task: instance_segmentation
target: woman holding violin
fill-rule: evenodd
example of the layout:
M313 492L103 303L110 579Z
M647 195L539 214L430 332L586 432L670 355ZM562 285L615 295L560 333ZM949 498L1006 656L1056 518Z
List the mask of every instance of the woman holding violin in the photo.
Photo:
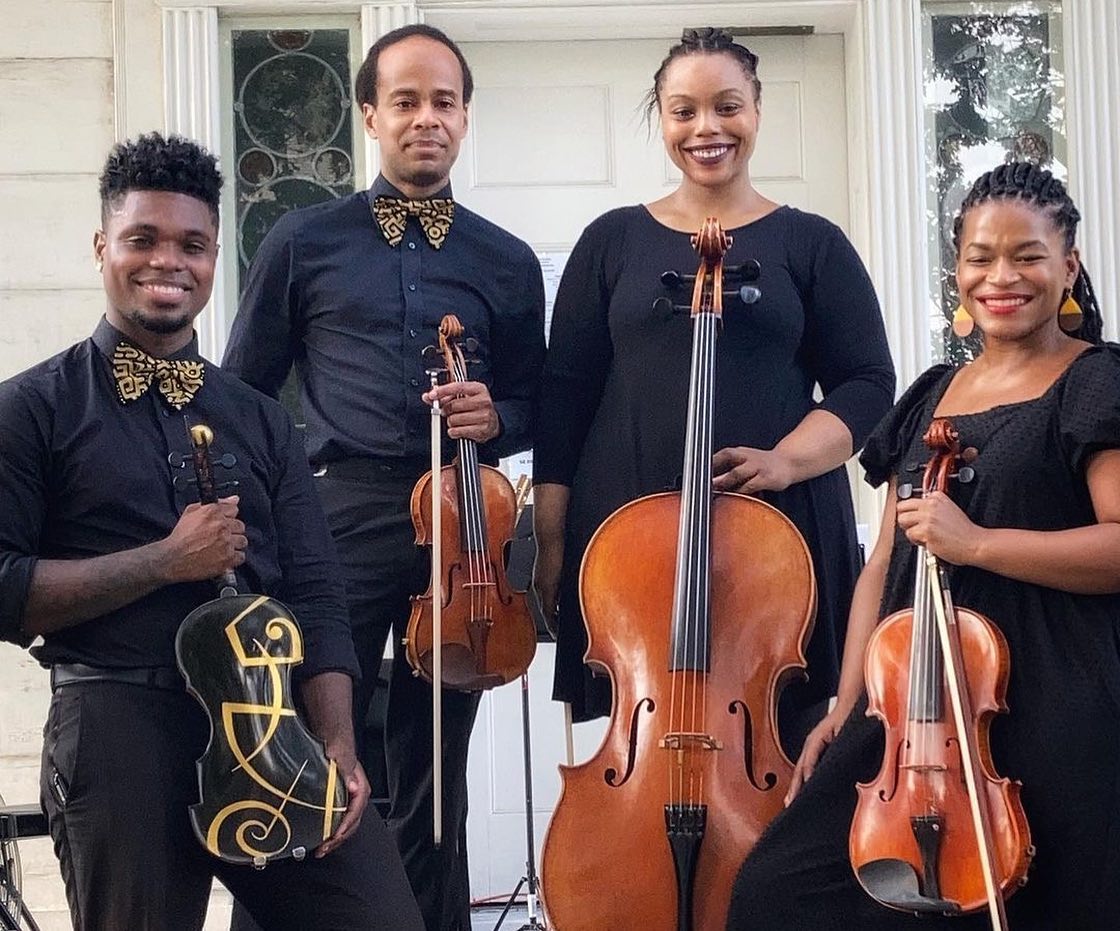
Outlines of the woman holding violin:
M1006 712L991 717L989 750L995 776L1021 782L1021 804L1029 830L1020 856L1031 861L1024 887L1006 899L1006 928L1091 931L1120 927L1120 843L1120 638L1120 350L1100 341L1101 315L1074 243L1079 214L1060 181L1036 165L1011 162L981 176L967 195L954 225L960 305L955 322L972 322L984 333L981 355L964 367L935 366L919 378L867 441L861 460L873 485L890 481L882 532L854 593L837 706L806 740L790 792L791 802L748 857L736 882L728 929L984 929L997 924L982 908L964 916L926 915L921 918L881 905L866 892L868 875L855 866L857 788L905 760L912 748L884 742L884 718L865 716L864 669L873 669L883 638L874 635L877 619L916 603L915 571L919 547L941 561L955 607L986 615L1005 639ZM923 439L935 417L951 420L963 452L946 490L911 496L931 455ZM948 874L955 856L946 827L934 874ZM921 892L927 895L932 876L921 876Z
M608 680L592 680L582 662L587 644L577 591L580 562L592 533L613 510L641 496L673 488L679 480L685 433L691 339L689 315L671 307L688 301L687 287L668 291L658 278L666 269L690 273L697 265L689 238L712 216L734 240L725 263L760 262L759 299L748 306L736 300L727 305L717 346L714 425L714 488L760 496L790 517L809 543L820 598L815 630L808 648L809 683L789 703L801 736L823 715L823 702L835 692L844 622L859 563L853 514L844 465L893 399L894 377L876 297L863 266L841 231L824 219L766 199L751 183L750 162L760 124L761 91L756 56L721 29L687 30L657 70L648 108L659 115L666 151L683 176L678 189L654 203L613 209L587 227L568 260L556 301L542 392L541 420L534 454L537 560L534 583L547 617L558 611L558 651L554 698L571 703L577 721L605 714L611 705ZM800 737L791 732L786 746L800 746ZM641 540L634 540L634 559L641 560ZM813 400L818 384L824 400Z

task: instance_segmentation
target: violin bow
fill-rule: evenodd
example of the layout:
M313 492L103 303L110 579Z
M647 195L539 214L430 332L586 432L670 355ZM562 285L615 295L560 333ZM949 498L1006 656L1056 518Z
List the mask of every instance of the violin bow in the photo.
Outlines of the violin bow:
M441 434L442 409L438 400L433 400L431 407L431 474L432 550L431 555L432 577L432 636L433 766L433 841L436 848L440 847L442 842L442 596L442 511L441 507L442 491ZM432 389L438 385L438 370L433 370L429 373Z
M959 745L984 882L989 915L993 931L1009 931L1005 903L996 878L991 822L987 801L980 796L979 762L976 758L969 723L972 716L971 701L967 689L959 631L947 576L935 555L925 550L925 557L932 601L945 669L946 685L959 738ZM923 484L942 489L947 485L949 472L957 457L957 435L947 420L940 420L931 425L929 433L944 437L942 443L949 449L937 459L939 477L932 485L928 480Z

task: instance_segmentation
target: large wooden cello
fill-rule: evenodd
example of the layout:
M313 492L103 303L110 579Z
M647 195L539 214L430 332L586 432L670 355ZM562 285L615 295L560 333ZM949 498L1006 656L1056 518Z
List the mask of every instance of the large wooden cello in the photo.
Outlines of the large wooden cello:
M650 495L621 507L600 526L587 548L581 569L580 594L589 640L586 660L611 677L614 697L609 731L595 756L583 765L561 767L563 791L545 840L542 865L543 897L553 929L564 931L724 931L733 879L742 861L770 820L780 811L793 768L778 743L775 702L783 679L805 665L803 645L811 629L815 606L814 576L808 548L790 520L769 505L739 494L712 493L715 346L722 311L723 257L732 242L712 218L692 241L701 258L692 300L693 342L682 492Z
M870 714L882 719L886 732L886 756L874 782L858 785L858 801L849 839L851 861L859 882L870 895L888 907L920 914L957 915L987 910L994 931L1008 931L1004 899L1023 883L1034 851L1017 784L995 774L987 736L992 716L1007 709L1005 698L1009 667L1008 643L991 620L974 611L954 607L945 573L934 556L918 546L914 606L883 619L868 642L865 669ZM934 419L924 438L932 453L924 472L922 493L945 492L961 458L959 436L947 419Z

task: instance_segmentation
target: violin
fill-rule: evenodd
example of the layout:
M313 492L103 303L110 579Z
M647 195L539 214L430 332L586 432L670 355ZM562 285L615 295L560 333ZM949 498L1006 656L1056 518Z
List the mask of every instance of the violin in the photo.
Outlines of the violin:
M505 573L505 549L513 537L519 503L509 480L497 469L479 463L477 442L459 438L457 456L453 464L429 471L415 484L410 503L417 545L433 546L433 569L428 591L414 598L404 641L407 660L415 673L431 683L435 678L445 687L465 691L489 690L518 678L529 666L536 651L536 631L524 594L512 590ZM444 316L439 331L439 354L450 382L467 382L467 360L463 351L463 327L454 315ZM441 675L434 675L435 644L433 614L438 609L440 616ZM438 506L433 508L433 474L438 474ZM433 450L438 459L438 436L433 439ZM438 426L438 410L433 410L433 427ZM440 370L431 369L433 384Z
M600 525L585 551L580 576L580 597L589 640L585 661L611 677L613 700L609 729L596 755L581 765L561 767L562 793L548 829L542 857L543 899L555 931L638 929L645 931L724 931L733 880L743 860L782 805L794 769L778 743L776 703L783 682L805 666L804 650L815 612L815 582L809 550L795 526L775 508L739 493L713 493L712 476L716 336L722 316L723 258L732 242L713 218L691 239L701 258L692 297L693 340L682 491L649 495L620 507Z
M1004 899L1024 883L1034 850L1020 798L1020 783L996 776L990 753L989 728L994 714L1008 711L1005 699L1009 670L1008 644L999 628L978 612L954 607L945 571L924 546L918 546L914 607L892 614L879 624L868 643L864 665L870 714L882 719L886 732L886 755L875 781L857 786L858 800L849 838L850 859L860 884L876 900L889 907L918 914L960 915L987 909L994 931L1008 928ZM969 481L972 467L960 467L960 437L947 419L935 419L924 436L932 454L923 474L922 495L945 490L954 473Z
M188 690L206 710L210 724L210 741L197 766L201 800L190 807L190 820L197 838L210 853L226 862L261 867L278 858L302 858L334 833L348 805L348 792L334 761L327 758L324 746L306 727L295 708L290 680L292 668L304 659L303 639L297 620L285 605L265 595L238 594L236 576L231 568L218 581L221 596L196 608L183 621L176 635L176 658ZM210 448L214 435L208 426L187 424L201 504L217 502Z

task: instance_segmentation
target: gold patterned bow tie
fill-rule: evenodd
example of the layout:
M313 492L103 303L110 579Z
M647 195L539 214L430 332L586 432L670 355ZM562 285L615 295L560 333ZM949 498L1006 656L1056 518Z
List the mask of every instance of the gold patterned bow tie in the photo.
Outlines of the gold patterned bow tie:
M390 246L396 247L402 240L409 215L417 218L424 233L431 246L438 250L445 240L453 220L455 204L451 198L436 198L424 200L413 200L379 195L373 201L372 210L379 227Z
M154 380L160 393L168 404L179 411L192 400L203 384L204 374L204 362L197 360L177 360L157 359L124 342L119 342L111 359L118 394L122 403L133 401L142 396L149 388Z

